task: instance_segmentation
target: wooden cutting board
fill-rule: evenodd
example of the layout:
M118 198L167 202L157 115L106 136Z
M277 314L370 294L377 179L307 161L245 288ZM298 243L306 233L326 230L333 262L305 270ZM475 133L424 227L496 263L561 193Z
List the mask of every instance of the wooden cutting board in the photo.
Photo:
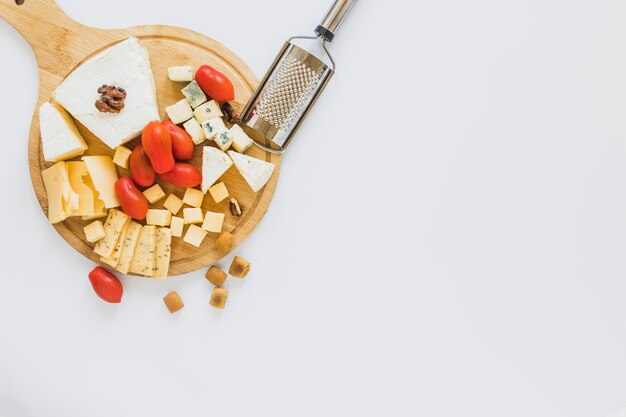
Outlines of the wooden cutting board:
M258 80L248 66L232 52L214 40L198 33L181 28L153 25L111 30L88 27L74 21L63 12L54 0L0 0L0 15L22 34L34 50L39 67L39 80L40 86L37 110L41 104L49 100L54 89L76 68L91 57L109 47L132 36L137 37L148 50L157 87L159 107L163 120L167 119L164 108L184 98L180 90L185 85L170 81L167 76L167 68L171 66L188 65L196 67L206 63L227 75L233 83L236 91L236 100L232 104L237 113L241 111L258 84ZM208 194L202 209L226 213L224 230L231 231L236 236L236 245L240 245L254 229L266 212L276 189L279 174L281 158L253 146L247 154L276 164L276 170L266 187L257 193L253 192L235 168L231 168L222 178L230 192L242 205L245 214L239 219L230 214L228 200L216 205ZM215 250L214 245L217 235L209 234L199 249L185 243L179 238L173 238L170 275L178 275L204 268L218 261L225 255ZM47 214L47 199L41 176L41 170L53 165L45 162L42 155L39 128L38 111L35 111L29 135L29 163L33 187L43 210ZM98 264L100 258L92 252L93 245L85 241L83 228L87 223L78 218L72 218L53 227L72 247ZM79 123L75 121L89 148L85 155L114 155L112 151ZM160 182L167 195L173 192L182 199L185 190ZM201 169L201 148L197 147L192 163ZM127 171L118 167L119 176L128 175ZM137 139L128 145L131 149L137 143ZM155 208L163 208L159 203Z

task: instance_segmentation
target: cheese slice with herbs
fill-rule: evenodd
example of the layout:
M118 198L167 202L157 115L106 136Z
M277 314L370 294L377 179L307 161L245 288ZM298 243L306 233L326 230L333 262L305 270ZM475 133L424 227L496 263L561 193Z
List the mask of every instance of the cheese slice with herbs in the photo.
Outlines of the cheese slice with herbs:
M59 103L74 117L110 148L114 149L139 135L149 122L160 119L155 82L150 64L148 52L137 38L132 37L107 49L84 63L70 74L57 88L53 94L53 100ZM124 101L124 107L120 113L102 113L94 106L101 96L97 89L104 85L114 86L124 89L127 95Z
M156 241L156 226L144 226L140 232L138 241L130 267L130 272L148 277L152 277L154 273L156 256L155 257Z
M119 262L115 268L119 273L128 274L137 245L142 227L141 225L131 220L127 228Z
M74 123L68 113L58 103L45 103L39 108L40 129L43 153L45 161L55 162L70 159L83 154L87 150L88 146L78 131Z
M155 266L153 278L163 280L167 279L170 264L171 254L172 231L168 228L158 228L156 232L155 257Z
M233 162L229 156L224 152L214 147L207 147L209 146L203 148L202 180L202 192L206 194L208 191L217 181L233 164Z
M130 222L127 222L122 231L117 242L113 251L109 258L101 257L100 261L114 268L118 265L121 257L122 251L128 228Z
M94 249L94 252L104 258L110 258L114 251L122 233L130 221L130 217L121 211L112 208L109 212L107 219L104 226L105 232L105 237L97 243Z
M73 190L79 197L77 209L73 211L72 216L94 216L94 193L91 188L87 185L85 181L89 174L85 163L78 161L69 161L71 162L66 162L70 183Z
M55 224L63 221L72 215L72 214L79 206L79 195L72 189L68 173L68 169L65 162L60 162L42 172L42 177L48 200L48 218L51 224Z
M275 165L271 163L255 158L232 151L228 152L235 165L246 181L250 186L254 192L257 192L265 186L271 177L275 169Z

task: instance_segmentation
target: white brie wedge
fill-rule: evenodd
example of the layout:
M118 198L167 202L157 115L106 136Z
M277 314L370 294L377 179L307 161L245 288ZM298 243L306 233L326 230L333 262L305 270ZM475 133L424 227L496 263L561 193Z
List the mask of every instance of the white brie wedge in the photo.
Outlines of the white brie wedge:
M235 165L255 193L264 187L271 177L275 168L274 164L244 155L230 150L228 153L232 159Z
M67 112L59 104L44 103L39 110L41 138L44 157L46 161L53 162L57 162L82 155L88 147Z
M233 164L233 162L227 154L216 148L206 146L203 150L202 187L202 192L206 194L208 191L215 183Z
M132 37L100 53L83 64L68 76L53 93L53 100L59 103L72 115L108 146L113 149L129 141L141 133L143 129L149 122L160 119L157 102L156 88L147 50L136 38ZM127 96L124 100L124 107L120 113L102 113L94 105L100 97L98 90L103 85L115 86L126 90Z

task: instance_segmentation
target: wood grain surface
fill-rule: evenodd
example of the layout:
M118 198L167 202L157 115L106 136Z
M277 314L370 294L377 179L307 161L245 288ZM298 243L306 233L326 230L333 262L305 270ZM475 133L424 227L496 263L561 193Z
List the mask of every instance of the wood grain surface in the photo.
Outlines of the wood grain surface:
M227 75L235 85L236 99L232 104L237 113L241 111L258 84L258 80L248 66L232 52L211 38L183 28L153 25L111 30L88 27L74 21L61 10L54 0L25 0L21 6L14 0L0 0L0 15L21 33L34 50L39 66L39 97L37 107L49 100L53 91L65 77L89 58L109 47L132 36L137 37L149 51L151 64L157 87L159 107L163 120L167 119L164 108L184 98L180 90L186 85L169 81L166 69L171 66L208 64ZM267 211L278 182L281 158L253 146L248 155L274 163L276 167L274 174L264 189L254 194L234 166L222 177L232 197L237 198L244 210L242 218L236 218L229 213L228 200L216 205L207 193L202 210L226 212L224 229L235 234L237 247L251 233ZM200 249L182 242L182 238L174 238L170 276L191 272L212 265L226 254L217 252L214 246L217 235L209 233ZM52 165L44 161L41 146L38 115L35 110L28 140L30 173L34 190L44 212L47 213L47 199L40 171ZM92 252L93 245L85 241L83 228L87 223L78 218L72 218L53 226L69 244L89 259L99 263L99 257ZM113 151L75 120L89 147L86 155L113 155ZM160 182L167 194L172 192L182 199L185 190ZM202 153L201 147L197 147L192 163L200 169ZM118 175L128 175L127 171L118 167ZM134 147L138 138L126 146ZM161 202L152 206L162 208Z

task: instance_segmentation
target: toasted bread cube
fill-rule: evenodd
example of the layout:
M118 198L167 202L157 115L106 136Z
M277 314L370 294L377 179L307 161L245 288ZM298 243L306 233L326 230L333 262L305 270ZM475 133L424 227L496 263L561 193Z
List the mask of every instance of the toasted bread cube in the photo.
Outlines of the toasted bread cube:
M190 225L184 238L184 242L192 245L198 247L200 247L208 233L196 225Z
M215 185L209 189L209 192L213 198L216 203L219 203L229 197L229 193L224 183L225 182L222 182Z
M173 314L181 310L185 306L181 298L177 292L171 292L163 298L164 303L171 314Z
M182 237L183 235L184 224L184 219L179 217L172 217L170 227L172 231L172 236L175 237Z
M171 121L175 124L181 124L189 120L193 117L193 111L187 99L183 99L171 106L170 106L165 109L167 114Z
M227 274L219 268L212 266L207 272L205 276L208 281L212 284L217 287L221 287L227 278Z
M184 204L186 204L192 207L199 208L201 207L204 199L204 193L197 189L191 188L187 188L183 200Z
M235 241L235 237L231 233L224 231L219 236L216 241L216 247L220 252L224 253L228 253L233 249Z
M171 211L165 210L151 209L147 211L146 222L147 225L152 225L157 226L166 227L170 226L172 215Z
M202 127L198 121L194 118L193 118L183 124L184 128L190 136L195 145L200 145L206 140L206 136Z
M192 224L199 224L203 223L204 217L201 208L183 208L183 214L185 225Z
M229 295L228 291L222 288L214 288L209 304L215 308L220 309L224 309Z
M113 160L114 164L126 169L129 167L129 161L132 151L124 146L119 146L116 150Z
M96 221L84 227L84 231L87 241L91 243L95 243L99 241L105 237L105 233L104 226L102 221Z
M162 205L174 215L177 215L183 205L183 201L178 197L174 194L170 194L166 200Z
M251 268L251 264L247 261L240 257L236 256L233 260L229 270L229 274L234 277L243 279L247 276Z
M159 184L155 184L155 185L148 189L143 192L144 195L149 202L149 203L153 204L163 199L166 195L164 191L162 189Z

